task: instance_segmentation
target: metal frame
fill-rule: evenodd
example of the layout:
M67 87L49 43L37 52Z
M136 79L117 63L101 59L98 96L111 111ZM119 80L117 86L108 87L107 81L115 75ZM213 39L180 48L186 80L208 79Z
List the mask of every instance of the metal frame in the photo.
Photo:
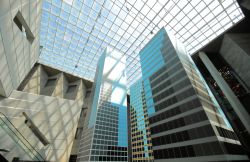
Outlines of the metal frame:
M244 18L244 16L236 0L203 0L199 1L193 0L181 0L177 1L171 0L167 1L153 0L59 0L44 0L43 7L40 36L40 44L44 47L40 56L39 62L50 65L54 67L90 80L94 79L97 62L104 49L109 46L124 53L127 57L127 71L128 85L133 84L141 75L139 52L154 35L158 30L164 26L183 42L190 54L194 53L235 24Z

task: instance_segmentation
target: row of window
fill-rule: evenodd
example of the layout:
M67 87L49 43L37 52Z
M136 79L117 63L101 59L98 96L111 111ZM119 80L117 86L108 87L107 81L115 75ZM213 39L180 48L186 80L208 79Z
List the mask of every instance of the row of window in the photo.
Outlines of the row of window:
M116 109L119 107L112 105L112 103L107 100L106 100L102 98L100 98L99 103L100 101L99 105L105 108L105 107L109 108ZM107 94L106 92L105 94Z
M154 160L149 160L154 158L147 157L145 160L139 159L133 159L133 162L154 162Z
M133 137L141 135L143 135L143 131L141 130L139 130L137 129L138 132L134 133L133 131L131 136L132 138L133 140Z
M161 50L162 54L164 58L165 63L168 59L167 56L172 56L170 57L176 56L177 56L177 55L176 51L171 42L169 43L164 43L164 45L162 49Z
M190 81L195 88L198 88L202 90L206 93L207 93L207 89L203 86L205 85L202 85L197 82L196 83L196 79L195 81L191 79L190 80Z
M212 136L216 135L215 134L210 124L205 126L199 127L183 131L166 135L158 137L152 139L153 146L163 145L173 143L185 141L201 138Z
M165 123L157 125L158 126L151 127L151 134L157 134L161 132L167 131L173 129L185 126L190 124L197 123L201 121L207 120L207 117L204 111L203 110L196 113L179 118Z
M118 141L105 140L101 140L95 139L93 140L93 144L97 144L110 145L117 145L118 143Z
M167 108L167 107L176 103L188 97L195 95L195 90L194 92L193 87L191 87L181 93L178 94L160 103L155 105L155 110L158 111L162 109Z
M133 148L132 147L132 152L144 152L149 150L152 149L152 146L141 145L141 147Z
M132 144L133 147L137 147L137 150L138 148L141 152L142 150L141 151L139 147L143 147L144 149L145 142L143 141L139 141L141 142L135 141L137 142ZM147 140L148 145L150 142L151 144L151 140ZM133 148L133 150L134 150L134 149Z
M133 120L137 120L137 116L141 114L141 115L145 115L146 114L147 115L146 103L144 100L143 103L142 108L141 107L137 109L135 111L133 106L130 106L131 110L131 114L129 115L131 115L131 119ZM140 112L138 109L141 109Z
M110 150L123 151L127 151L127 147L114 146L100 145L93 145L92 147L93 149L104 150Z
M133 138L134 137L139 135L143 135L144 133L143 131L138 131L138 129L136 130L139 132L133 133L136 131L132 132L132 140ZM146 127L145 129L145 133L146 133L150 132L149 131ZM147 136L148 136L148 135L147 134Z
M190 80L192 83L194 87L199 87L197 88L202 89L206 94L207 92L207 91L205 87L203 81L202 83L201 79L197 73L193 68L194 68L190 62L188 62L184 59L183 64L184 68L185 68L187 73L190 78Z
M151 81L151 87L153 88L163 81L167 78L168 78L170 74L173 74L180 69L184 69L183 68L180 62L177 62L179 63L172 65L174 66L168 67L168 71L165 71L163 75L160 76L160 77L153 81Z
M118 116L114 117L110 118L112 117L109 118L105 117L107 118L104 117L100 117L98 114L97 120L97 124L102 125L113 127L117 127L118 125Z
M192 69L188 69L190 68L186 69L188 68L186 67L184 63L184 67L186 70L184 71L186 71L189 77L193 82L194 85L198 84L204 86L204 84L201 80L201 78L195 73L197 72Z
M208 109L216 113L221 113L219 112L217 107L211 103L208 103L210 102L206 100L201 98L200 100L204 108L205 107L207 109Z
M163 67L162 67L156 72L152 75L151 75L149 79L150 79L151 82L153 82L156 77L157 77L165 71L167 70L167 68L165 64Z
M203 92L203 91L195 87L197 94L201 97L211 102L212 102L211 98L208 94L207 92Z
M139 142L144 142L149 141L146 143L150 143L152 141L149 140L151 136L148 134L144 136L144 134L141 134L141 136L138 136L134 138L131 139L133 140L131 140L133 144L131 145L137 146L135 145L140 145L141 143ZM143 146L143 143L142 144Z
M106 155L111 156L109 155L113 156L111 155L120 156L127 156L127 152L112 151L108 151L104 150L106 151L102 150L91 150L91 154L94 155L104 155L105 156Z
M139 111L141 112L137 112L134 116L133 114L133 118L132 116L131 119L134 123L135 122L139 119L137 118L146 118L147 116L146 112L147 113L146 111Z
M102 134L100 135L95 134L94 137L95 138L101 140L101 139L106 140L110 140L117 141L118 139L118 137L116 136L106 136Z
M98 116L105 118L115 118L117 121L118 117L116 113L111 113L113 114L109 113L101 113L104 111L99 111ZM103 107L98 107L101 108ZM117 111L117 110L116 109L116 111Z
M96 125L95 134L98 134L112 136L117 136L118 135L117 131L118 133L118 128L110 128L110 127L107 129L102 129L102 126Z
M175 57L176 55L174 48L168 48L169 45L173 45L171 43L163 45L163 48L161 50L162 55L164 59L165 63L169 60L169 57L167 56ZM167 70L167 66L166 65L161 68L155 73L150 77L151 82L152 81L165 71Z
M102 114L110 114L112 116L118 116L119 110L118 108L114 109L113 109L109 107L105 108L103 107L99 107L98 111L98 115L99 113Z
M226 149L228 154L239 155L245 155L246 153L247 152L243 149L242 145L233 144L231 143L223 142L223 144Z
M105 132L105 131L114 132L116 132L114 133L118 132L118 126L114 127L108 127L107 125L107 127L104 125L96 125L95 128L100 131L97 133L101 134Z
M215 113L217 114L212 113L208 111L206 111L207 115L209 119L210 120L211 120L219 124L219 125L223 125L226 126L226 124L224 120L221 116L218 115L220 114Z
M232 131L225 129L221 127L216 126L217 129L220 136L231 139L238 140L238 138L236 134Z
M149 60L151 59L149 59L151 55L150 54L154 53L157 49L158 51L163 41L162 37L160 37L154 36L152 40L150 40L144 48L140 51L141 61L144 63Z
M157 159L164 159L177 158L181 158L192 157L201 156L216 155L223 154L223 151L219 143L217 142L210 142L208 143L198 144L194 145L190 145L178 147L164 149L154 150L154 158Z
M127 157L115 156L91 156L91 161L127 161Z
M197 75L196 71L195 71L192 69L188 69L185 67L185 63L184 65L185 70L186 68L185 72L186 71L189 77L192 82L192 83L195 87L197 85L202 86L202 90L203 89L205 88L204 84L201 80L201 78Z
M173 68L174 68L179 65L180 65L180 63L178 57L175 55L171 56L168 56L163 59L166 59L165 64L162 68L159 68L161 69L157 71L149 78L150 80L153 84L154 85L158 85L156 84L154 83L159 83L159 80L163 80L164 78L165 73L172 74L171 72L173 72ZM156 74L158 75L155 75Z
M179 71L173 74L172 77L171 77L167 80L166 80L163 82L157 85L159 87L152 87L152 93L154 93L154 94L160 91L166 87L172 84L173 83L174 83L181 78L184 78L185 76L185 72L186 71L183 70Z
M192 100L184 103L178 106L176 106L169 110L167 110L157 115L150 117L149 120L150 124L155 123L162 120L169 118L182 113L190 110L201 106L201 105L198 99L196 98Z
M146 153L142 153L140 154L133 154L133 158L139 158L148 157L152 156L152 153L148 153L148 155L144 154Z
M190 83L188 79L187 78L169 88L165 90L156 96L153 97L154 103L156 103L161 100L168 97L169 96L189 85L190 85Z

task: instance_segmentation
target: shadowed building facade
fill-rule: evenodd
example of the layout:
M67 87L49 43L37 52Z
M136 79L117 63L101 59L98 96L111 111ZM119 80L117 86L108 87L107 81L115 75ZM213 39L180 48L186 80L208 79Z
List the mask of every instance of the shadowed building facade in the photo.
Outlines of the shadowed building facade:
M78 156L78 162L87 161L127 161L127 150L128 144L127 131L127 93L126 86L125 63L126 59L123 54L113 50L109 48L107 48L99 60L91 97L91 105L89 110L87 114L87 119L81 141Z
M152 139L154 161L185 161L189 160L194 161L221 161L248 160L248 157L241 150L242 147L236 135L225 117L225 116L214 97L207 86L190 57L181 43L180 43L166 31L163 27L140 52L140 56L142 71L142 81L137 81L143 83L135 83L143 85L145 96L145 102L147 109L142 116L146 120L148 114L151 135L147 137L147 140ZM143 97L141 102L132 97L135 94L131 93L131 103L136 102L143 105ZM131 129L132 133L136 130ZM133 89L129 90L133 93ZM135 88L135 86L130 87Z
M68 162L70 156L76 155L78 146L79 133L82 128L82 120L79 121L79 118L84 118L84 114L86 113L86 106L88 98L87 93L92 86L91 82L77 77L47 66L39 64L35 64L34 66L20 85L18 89L12 91L9 97L0 97L0 139L1 149L6 149L10 151L1 153L8 161L12 161L14 158L18 158L22 161L35 161Z

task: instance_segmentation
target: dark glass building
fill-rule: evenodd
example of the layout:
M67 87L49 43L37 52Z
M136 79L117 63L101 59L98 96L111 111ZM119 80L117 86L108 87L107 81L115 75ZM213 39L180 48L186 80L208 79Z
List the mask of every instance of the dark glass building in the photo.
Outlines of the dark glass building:
M142 80L135 84L142 84L144 91L141 96L145 94L145 98L133 97L139 94L134 93L136 86L131 86L130 91L130 96L131 110L136 102L143 113L141 116L145 121L149 117L149 125L144 124L150 128L150 132L146 139L152 142L153 155L154 161L164 161L168 160L173 161L221 161L248 160L248 158L242 150L242 146L232 128L210 90L197 69L195 65L182 44L162 28L140 52L140 56L142 71ZM142 119L138 119L135 124L140 125ZM132 125L131 133L136 132ZM131 147L137 148L135 145ZM133 151L137 151L135 148Z

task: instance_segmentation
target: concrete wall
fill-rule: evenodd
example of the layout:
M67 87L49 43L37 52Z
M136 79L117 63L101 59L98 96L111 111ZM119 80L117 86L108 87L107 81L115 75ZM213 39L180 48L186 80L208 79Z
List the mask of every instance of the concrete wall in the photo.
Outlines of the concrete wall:
M28 75L27 79L22 82L25 82L23 86L22 91L31 93L36 94L40 94L42 89L45 85L47 80L48 80L48 76L44 71L41 65L40 65L33 67L33 68L29 74Z
M4 129L5 124L1 125L1 119L0 122L0 148L11 150L9 153L5 153L4 156L11 161L14 157L18 157L23 160L33 160L28 154L37 150L47 161L63 162L67 162L71 154L77 154L80 139L75 139L75 135L77 128L83 128L84 116L79 120L80 113L83 107L87 108L86 90L92 87L92 83L88 81L60 71L50 67L39 64L35 64L34 66L19 86L18 91L14 90L9 97L0 97L0 118L2 113L5 114L11 121L21 134L32 146L31 152L28 148L23 148L23 145L19 145L20 142L15 141L15 139L19 139L14 134L9 132ZM51 144L44 146L43 144L32 131L27 124L23 123L26 119L22 112L25 112L39 130L48 140ZM69 85L75 85L75 87L69 90ZM55 79L54 81L48 82L49 79Z
M17 88L23 80L33 66L37 60L39 53L39 35L41 14L42 0L1 0L0 3L0 72L0 95L5 96L9 96L12 90ZM16 25L13 20L18 11L20 11L26 23L29 27L35 38L31 44L26 37Z
M56 77L57 77L56 87L55 85L52 95L53 96L61 98L63 98L64 90L64 86L65 88L63 80L64 78L63 73L59 73Z
M86 80L77 77L57 70L37 63L21 84L18 89L18 90L30 93L56 97L73 100L82 100L85 98L87 89L91 87L92 83ZM49 79L56 79L55 83L53 84L47 84L47 83ZM69 87L73 86L73 89Z
M29 93L33 93L38 94L40 91L40 86L36 86L41 84L37 82L40 82L40 68L41 67L37 66L33 68L29 74L30 76L30 83L25 85L24 89L22 90L26 92L29 91L31 92Z
M13 91L9 98L0 98L0 108L1 112L5 114L10 120L14 125L23 135L39 152L47 160L53 162L68 162L75 135L76 129L78 125L78 121L83 102L79 100L79 101L68 100L55 97L38 95L17 91ZM0 126L0 131L1 139L0 137L1 148L9 149L11 151L8 153L4 153L4 155L10 162L13 157L20 157L20 159L29 160L29 158L15 142L11 139L9 135L4 132ZM24 124L25 118L23 114L24 111L34 123L48 140L51 144L44 146L25 123Z
M231 66L238 75L248 88L249 90L250 86L250 34L244 34L246 33L242 34L226 34L224 37L222 45L220 51L221 56L225 59L227 63Z

